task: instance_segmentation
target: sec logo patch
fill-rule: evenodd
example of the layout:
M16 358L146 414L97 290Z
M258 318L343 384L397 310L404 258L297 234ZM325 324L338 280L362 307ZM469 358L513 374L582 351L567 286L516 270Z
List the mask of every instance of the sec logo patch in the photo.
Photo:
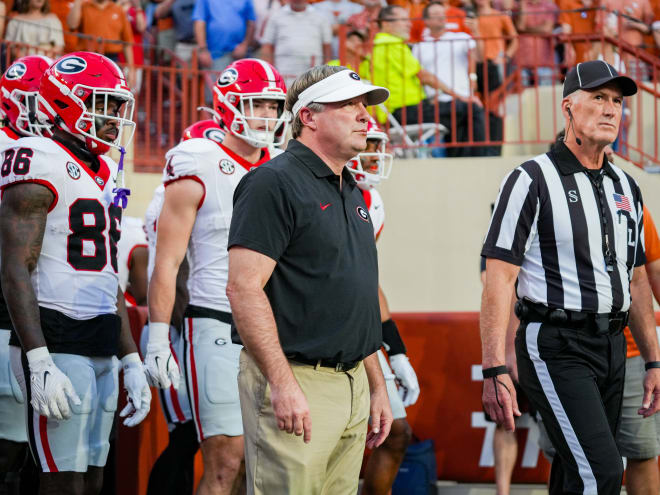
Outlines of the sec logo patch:
M66 166L68 175L72 178L72 179L77 180L79 179L81 174L80 169L78 165L72 162L67 162Z
M235 170L235 166L233 162L230 160L226 159L222 159L219 163L219 167L221 171L225 174L229 175L233 174Z
M367 212L363 207L359 206L356 209L358 216L363 220L367 222L369 222L369 217Z

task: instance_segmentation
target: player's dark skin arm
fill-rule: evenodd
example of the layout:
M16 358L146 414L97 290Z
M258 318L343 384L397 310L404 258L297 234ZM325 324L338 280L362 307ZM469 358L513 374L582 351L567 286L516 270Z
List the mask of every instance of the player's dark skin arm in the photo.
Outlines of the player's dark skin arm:
M121 320L121 326L119 338L119 351L118 356L120 359L129 354L137 351L137 347L132 335L130 327L130 321L128 317L124 296L119 287L117 288L117 313Z
M148 254L148 249L142 245L134 249L131 258L131 264L129 274L129 287L128 291L134 298L137 304L141 306L147 304L147 297L148 281L147 276Z
M54 199L54 195L47 187L33 183L22 183L8 187L4 192L0 206L0 246L1 256L0 279L3 287L7 288L3 292L10 315L24 352L40 347L46 346L40 323L40 314L38 304L31 280L31 272L35 269L41 250L48 211Z

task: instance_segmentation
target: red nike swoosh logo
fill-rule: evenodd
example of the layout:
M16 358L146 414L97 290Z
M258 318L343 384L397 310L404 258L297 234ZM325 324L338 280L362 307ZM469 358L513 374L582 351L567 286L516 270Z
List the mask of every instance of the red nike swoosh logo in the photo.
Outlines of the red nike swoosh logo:
M325 210L326 209L330 206L331 206L331 203L329 203L325 205L324 205L320 203L320 206L321 210Z

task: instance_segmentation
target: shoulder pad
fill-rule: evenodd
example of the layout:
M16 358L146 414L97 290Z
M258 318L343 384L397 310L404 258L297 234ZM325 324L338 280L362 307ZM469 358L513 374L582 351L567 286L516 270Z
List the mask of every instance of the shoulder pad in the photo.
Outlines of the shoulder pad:
M183 177L193 176L197 176L203 173L209 163L209 155L218 151L218 144L207 139L195 138L180 143L166 154L166 165L163 172L163 182L168 183L179 179Z
M57 190L68 171L74 180L80 173L80 166L68 167L68 161L73 162L57 144L48 138L34 137L26 137L17 140L3 150L0 156L0 186L5 187L16 182L35 182L40 183L50 188L57 196Z

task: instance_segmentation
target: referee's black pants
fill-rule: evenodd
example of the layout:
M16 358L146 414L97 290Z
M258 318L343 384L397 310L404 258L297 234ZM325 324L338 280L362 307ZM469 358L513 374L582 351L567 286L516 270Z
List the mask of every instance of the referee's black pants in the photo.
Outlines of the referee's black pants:
M519 381L521 387L540 414L556 452L552 466L549 487L549 494L615 495L620 493L623 474L623 463L615 442L615 434L619 420L624 386L626 343L622 332L600 335L591 330L560 327L548 323L530 322L521 324L516 337L516 350Z

